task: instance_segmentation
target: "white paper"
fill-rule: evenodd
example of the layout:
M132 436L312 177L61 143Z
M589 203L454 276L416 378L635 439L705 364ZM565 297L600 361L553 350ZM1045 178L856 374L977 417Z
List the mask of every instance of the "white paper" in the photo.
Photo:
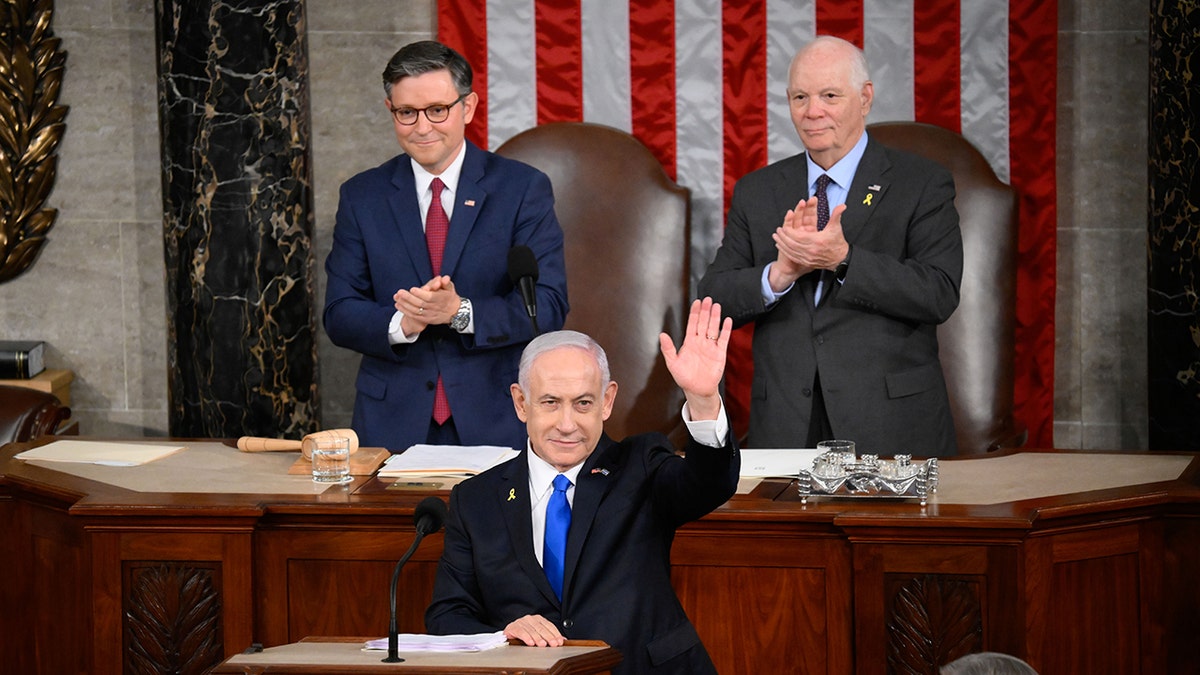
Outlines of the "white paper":
M470 652L487 650L507 644L507 639L502 631L494 633L484 634L436 635L420 634L399 634L397 642L398 651L405 652ZM389 647L389 641L386 637L365 642L365 648L369 650L381 650L386 651Z
M47 444L15 455L19 459L85 463L109 466L135 466L145 464L185 449L183 445L170 445L78 440L57 440Z
M822 452L815 449L742 449L740 476L747 477L796 477L800 470L811 470L814 458Z
M394 455L387 459L377 474L381 476L403 476L426 475L462 476L474 475L519 455L518 451L500 446L459 446L418 444L410 447L402 453Z

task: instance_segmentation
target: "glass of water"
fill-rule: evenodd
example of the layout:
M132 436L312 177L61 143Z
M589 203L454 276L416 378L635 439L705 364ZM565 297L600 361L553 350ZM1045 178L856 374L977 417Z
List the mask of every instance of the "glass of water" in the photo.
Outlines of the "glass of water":
M314 439L311 456L313 481L319 483L343 483L351 481L349 458L349 439L340 437Z

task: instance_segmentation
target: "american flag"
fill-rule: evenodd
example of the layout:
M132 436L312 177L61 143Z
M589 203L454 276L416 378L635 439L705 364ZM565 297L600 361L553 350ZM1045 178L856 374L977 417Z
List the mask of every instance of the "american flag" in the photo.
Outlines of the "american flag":
M462 52L476 69L475 88L482 102L467 135L478 144L493 150L517 133L542 123L583 120L628 130L654 152L670 176L692 191L693 271L699 276L721 240L725 210L735 181L745 173L803 150L788 116L785 91L788 64L797 48L818 34L838 35L864 48L877 94L868 122L911 120L936 124L963 134L984 153L1001 179L1010 182L1020 195L1021 218L1016 371L1017 417L1029 426L1031 446L1052 447L1056 199L1055 142L1057 3L1038 0L484 0L438 0L438 39ZM744 423L751 372L748 335L741 335L732 345L727 376L729 409L736 427Z

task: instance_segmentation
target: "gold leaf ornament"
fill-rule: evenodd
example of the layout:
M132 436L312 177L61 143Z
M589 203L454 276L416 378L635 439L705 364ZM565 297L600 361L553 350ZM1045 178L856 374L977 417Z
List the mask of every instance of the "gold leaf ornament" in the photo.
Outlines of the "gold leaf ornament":
M11 280L28 269L36 259L57 216L57 210L45 206L56 176L57 150L66 127L64 122L68 108L58 104L66 58L51 28L53 0L0 0L0 282Z

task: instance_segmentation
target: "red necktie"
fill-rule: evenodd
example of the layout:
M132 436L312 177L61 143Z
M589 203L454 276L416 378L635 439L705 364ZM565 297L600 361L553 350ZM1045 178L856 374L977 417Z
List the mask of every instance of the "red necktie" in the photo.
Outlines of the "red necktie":
M425 233L434 275L440 275L441 266L449 222L441 201L441 194L446 185L438 178L434 178L431 185L432 199L426 216ZM433 414L433 419L441 426L451 415L450 407L445 392L442 378L439 374L436 386Z

